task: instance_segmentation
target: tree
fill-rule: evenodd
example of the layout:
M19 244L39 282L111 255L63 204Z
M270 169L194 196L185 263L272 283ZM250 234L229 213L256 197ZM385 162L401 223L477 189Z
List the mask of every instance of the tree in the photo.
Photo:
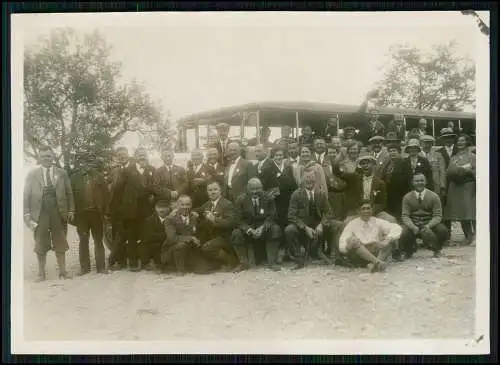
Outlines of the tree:
M163 148L175 150L177 143L176 131L172 129L171 118L169 114L160 121L161 122L155 124L153 128L140 132L141 140L141 145L151 150L159 151Z
M475 106L475 63L469 59L459 57L454 54L455 43L452 42L446 45L436 45L428 52L423 52L417 48L404 45L397 45L390 48L391 58L386 67L383 79L377 83L378 93L377 105L382 107L386 106L430 110L462 111L465 106Z
M477 24L479 29L484 35L489 36L490 34L490 30L488 26L485 23L479 16L476 12L477 11L465 10L467 11L462 11L460 12L464 15L471 15L475 20Z
M122 82L120 72L121 64L110 60L110 47L97 31L89 34L81 34L69 28L55 30L48 38L41 39L37 46L25 50L24 61L24 151L26 156L37 159L40 147L45 146L51 148L56 155L57 164L69 170L77 165L79 156L91 153L100 156L109 161L113 145L122 138L126 132L153 129L162 119L162 111L158 104L153 102L142 86L134 81L128 84Z

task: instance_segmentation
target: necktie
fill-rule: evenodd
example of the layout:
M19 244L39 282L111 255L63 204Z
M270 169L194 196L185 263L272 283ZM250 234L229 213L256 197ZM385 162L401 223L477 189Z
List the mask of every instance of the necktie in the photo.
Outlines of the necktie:
M211 204L211 211L212 213L215 209L215 202L212 201Z
M258 215L258 201L255 197L253 200L254 214L257 215Z
M312 192L308 191L308 197L309 215L312 215L313 213L313 206L314 200Z
M50 170L48 167L46 170L46 183L48 187L49 185L49 187L53 186L53 183L50 176Z
M423 199L422 198L422 193L419 193L418 196L418 200L419 204L422 204Z

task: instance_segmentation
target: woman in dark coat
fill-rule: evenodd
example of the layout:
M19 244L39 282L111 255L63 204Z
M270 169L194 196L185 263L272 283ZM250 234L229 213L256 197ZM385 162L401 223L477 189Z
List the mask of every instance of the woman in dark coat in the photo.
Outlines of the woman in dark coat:
M285 155L285 149L281 146L276 146L271 151L270 155L271 161L263 167L262 176L261 178L264 190L273 196L278 215L278 224L284 229L287 223L288 207L291 195L297 189L297 185L294 179L293 173L291 165L285 165L284 161Z

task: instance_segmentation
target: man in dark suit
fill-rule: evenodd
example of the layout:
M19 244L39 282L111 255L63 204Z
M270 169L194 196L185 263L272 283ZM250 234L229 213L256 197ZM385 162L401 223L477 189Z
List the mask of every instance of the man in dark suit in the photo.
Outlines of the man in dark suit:
M368 124L362 128L360 132L359 139L364 145L368 144L370 138L378 135L379 136L385 135L385 128L383 124L378 120L379 114L379 110L376 108L371 108L369 111L369 117Z
M262 184L258 178L253 178L248 181L247 192L238 198L235 205L237 210L239 227L233 230L231 239L240 261L240 265L236 271L244 270L252 266L255 258L256 265L262 260L263 256L267 256L267 261L270 268L276 271L281 269L276 264L281 235L281 231L279 227L276 223L277 219L277 213L274 200L263 192Z
M180 166L173 164L174 156L174 152L165 148L162 152L162 158L164 165L155 170L154 177L155 191L158 198L167 200L172 203L176 201L179 196L188 192L188 181L185 169Z
M213 178L216 173L213 167L203 162L203 152L200 150L196 150L191 153L191 159L187 173L188 187L188 192L191 197L193 202L193 206L195 209L203 205L208 199L206 185L209 180Z
M315 138L313 143L314 153L313 160L322 166L325 166L327 162L326 153L326 144L324 139L322 138Z
M200 220L198 236L201 242L201 250L210 261L218 264L217 266L226 270L237 268L239 262L230 240L232 231L237 226L237 214L234 205L227 199L222 196L222 188L220 183L216 180L208 181L207 189L209 200L197 210L200 216Z
M124 247L120 249L119 245L125 241L125 229L123 226L123 212L120 208L118 202L115 198L116 187L124 177L124 171L132 162L126 147L119 147L116 151L116 166L111 171L109 175L108 189L109 191L109 210L111 221L112 233L111 238L112 238L110 250L110 254L108 258L108 267L113 268L118 262L122 266L126 264L126 259Z
M361 152L357 160L357 164L361 167L361 172L351 179L345 190L345 201L348 216L346 220L346 223L355 218L358 214L362 200L370 200L372 203L372 212L375 217L394 223L398 222L396 218L385 212L387 197L386 187L385 183L374 174L374 170L376 162L375 158L368 152Z
M161 262L161 252L162 246L166 238L166 229L165 229L167 217L170 211L170 203L166 200L157 200L155 204L155 212L144 221L141 232L139 250L140 252L141 268L147 270L152 270L151 260L154 262L156 271L162 271L163 268Z
M252 173L252 164L241 156L241 149L239 143L235 142L231 142L228 146L228 158L229 162L225 172L225 184L227 188L227 196L231 201L235 202L238 197L245 192L248 181Z
M288 215L289 224L285 229L285 233L286 241L289 246L289 253L291 257L297 264L296 269L304 268L307 256L316 254L329 264L334 264L336 259L337 249L334 244L337 229L341 227L342 223L334 221L329 202L327 196L314 189L315 185L315 175L313 171L306 170L304 174L304 186L296 190L291 196ZM324 254L322 245L326 240L330 257L328 259Z
M214 147L210 147L207 151L207 163L212 169L214 173L212 179L219 181L223 190L223 195L225 191L224 180L225 166L219 162L219 151Z
M269 152L267 148L262 144L255 146L255 156L257 160L255 164L251 166L250 174L249 177L257 177L262 180L263 172L269 166L272 161L269 157Z
M227 151L230 141L228 137L230 126L225 123L219 123L216 125L217 135L217 141L209 146L216 148L218 152L219 158L218 162L225 167L227 166Z
M162 248L161 260L163 265L167 268L173 268L179 276L186 272L205 273L211 270L210 264L205 258L201 250L201 242L197 237L199 216L196 212L192 211L192 206L191 197L182 194L178 199L178 209L175 210L167 217L165 229L167 236Z
M411 139L405 148L405 151L409 156L403 159L402 170L405 183L404 186L404 190L405 194L412 190L413 186L412 180L414 175L417 173L423 173L426 177L427 185L429 189L433 190L434 186L432 168L427 158L420 156L421 151L422 151L419 140Z
M108 214L108 188L104 178L103 174L98 171L98 163L97 156L91 154L84 162L82 169L74 174L71 178L76 212L74 223L77 228L77 232L79 237L79 255L81 271L80 276L90 272L89 237L91 232L93 239L96 264L96 269L98 273L106 274L105 263L105 252L103 242L103 222L104 216Z
M395 137L401 141L404 141L406 138L406 127L404 123L404 116L401 114L394 114L393 119L388 125L387 131L395 134Z
M49 250L54 250L59 268L59 278L70 278L66 270L65 253L69 248L67 240L67 223L73 221L75 212L73 194L69 177L63 169L53 166L54 156L53 152L47 148L42 148L40 152L39 159L41 166L30 172L26 178L23 197L24 213L24 221L34 233L35 245L34 251L37 255L38 263L38 274L37 281L44 281L46 277L45 269L46 265L46 256Z
M137 148L135 155L135 164L130 164L124 169L121 177L116 186L111 203L111 212L121 211L122 225L125 231L124 236L117 244L112 254L114 257L121 258L118 269L126 267L126 257L128 257L131 271L140 271L137 241L141 233L142 223L152 212L154 208L153 202L155 197L154 184L154 174L155 170L153 166L149 165L147 151L142 148ZM126 255L123 254L126 248Z

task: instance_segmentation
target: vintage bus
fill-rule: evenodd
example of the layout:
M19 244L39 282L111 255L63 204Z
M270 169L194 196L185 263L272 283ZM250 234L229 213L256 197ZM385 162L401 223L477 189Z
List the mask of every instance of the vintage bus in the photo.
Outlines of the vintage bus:
M215 125L221 121L230 125L229 137L233 139L245 140L255 138L259 141L260 128L267 125L271 130L271 140L275 140L281 137L281 126L287 125L292 128L293 137L298 137L304 125L310 125L314 131L318 132L324 129L329 118L336 117L340 132L347 122L353 123L352 116L358 113L360 106L346 105L327 103L301 102L261 102L229 107L193 114L178 120L177 124L178 134L177 152L185 153L195 148L203 148L212 142L216 136ZM386 127L396 114L402 114L407 131L417 127L419 118L425 118L430 126L428 131L437 138L441 129L447 127L449 122L453 122L456 129L469 134L475 134L475 113L388 108L378 108L379 119ZM360 118L356 123L367 123Z

